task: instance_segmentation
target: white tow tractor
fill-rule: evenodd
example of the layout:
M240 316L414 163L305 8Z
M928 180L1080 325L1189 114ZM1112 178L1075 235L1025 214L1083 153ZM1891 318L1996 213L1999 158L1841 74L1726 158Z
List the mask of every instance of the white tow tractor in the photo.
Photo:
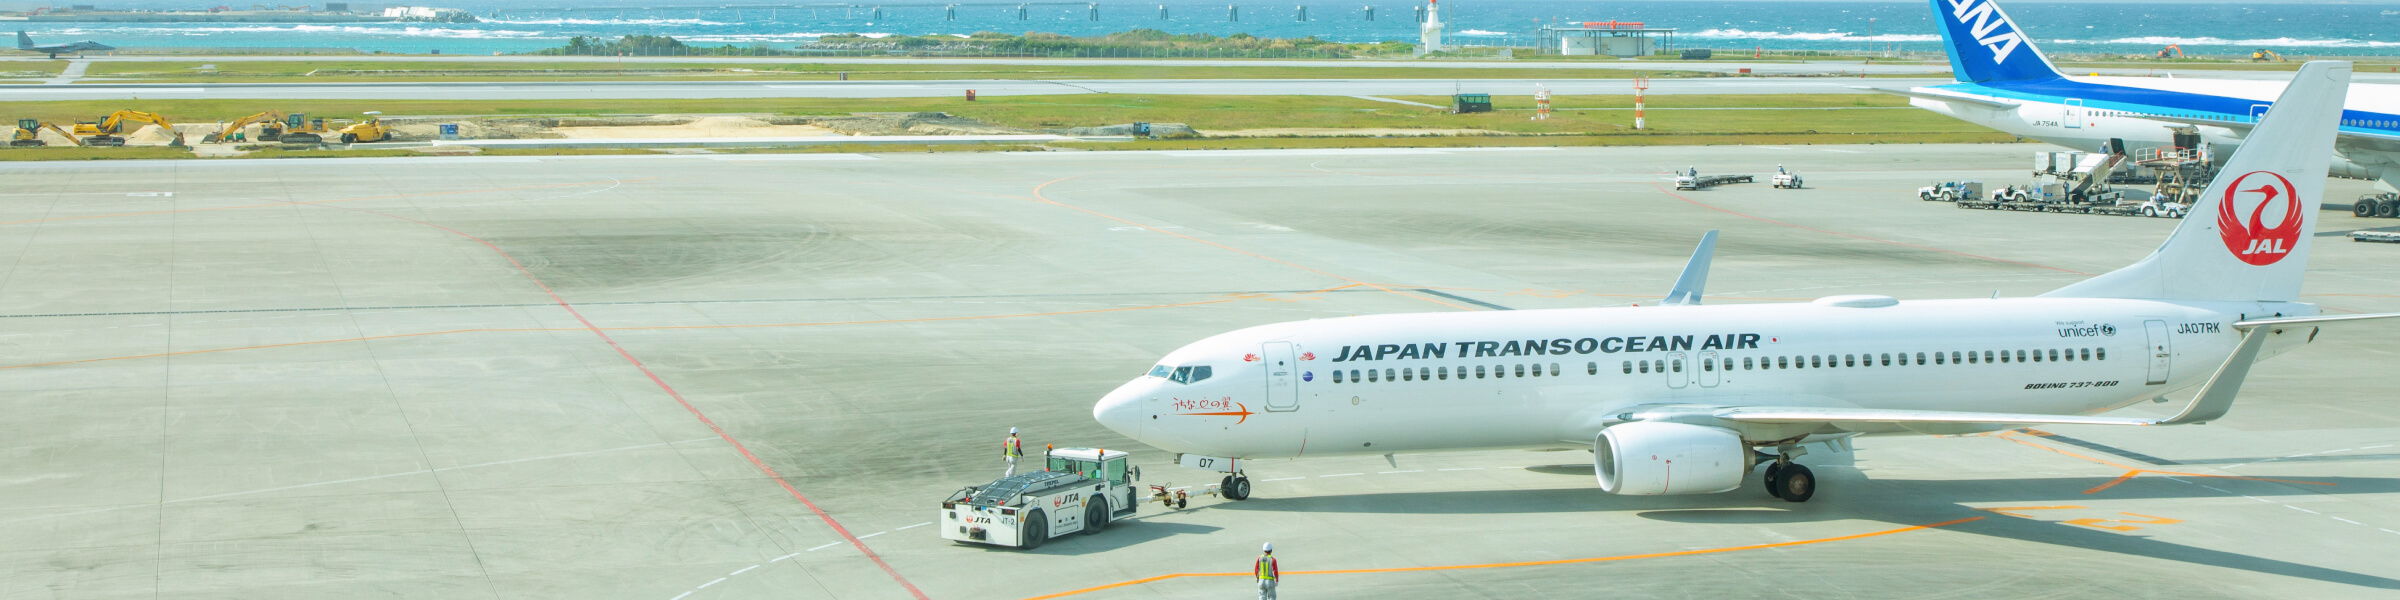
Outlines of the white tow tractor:
M1803 187L1803 180L1798 174L1780 171L1772 177L1772 187L1779 189L1799 189Z
M941 503L940 526L944 540L1032 549L1052 538L1078 533L1094 534L1106 528L1110 521L1133 516L1141 500L1132 482L1138 478L1138 469L1129 471L1126 452L1086 448L1063 448L1048 452L1045 470L1005 477L988 484L963 488Z

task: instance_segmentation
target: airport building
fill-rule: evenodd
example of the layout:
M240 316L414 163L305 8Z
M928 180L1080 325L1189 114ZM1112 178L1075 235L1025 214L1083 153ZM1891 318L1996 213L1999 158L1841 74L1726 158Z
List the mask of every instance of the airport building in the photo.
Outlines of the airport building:
M1675 28L1646 28L1642 22L1613 21L1603 21L1545 25L1540 28L1538 45L1544 55L1584 56L1601 55L1627 57L1647 55L1661 49L1671 48Z

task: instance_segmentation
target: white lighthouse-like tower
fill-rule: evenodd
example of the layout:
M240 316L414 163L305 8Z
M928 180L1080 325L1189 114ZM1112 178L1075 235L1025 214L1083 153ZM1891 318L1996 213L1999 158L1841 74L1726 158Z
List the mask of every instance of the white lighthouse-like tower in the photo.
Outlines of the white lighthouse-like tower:
M1422 55L1426 53L1444 51L1442 39L1444 27L1439 17L1438 8L1438 0L1430 0L1425 21L1421 26L1421 42L1417 50L1417 54Z

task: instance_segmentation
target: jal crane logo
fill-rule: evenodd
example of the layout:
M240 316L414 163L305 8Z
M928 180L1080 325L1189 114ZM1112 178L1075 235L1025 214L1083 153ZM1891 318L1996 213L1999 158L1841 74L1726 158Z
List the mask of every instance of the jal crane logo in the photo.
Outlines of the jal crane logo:
M2298 242L2305 216L2296 190L2288 179L2270 171L2255 171L2237 177L2227 188L2217 214L2219 232L2229 251L2238 259L2250 265L2263 266L2274 264L2287 256Z

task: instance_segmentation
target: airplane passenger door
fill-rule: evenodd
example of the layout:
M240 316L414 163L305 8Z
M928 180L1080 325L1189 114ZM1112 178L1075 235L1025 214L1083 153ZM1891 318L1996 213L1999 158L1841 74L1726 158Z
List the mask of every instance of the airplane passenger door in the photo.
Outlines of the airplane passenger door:
M2253 123L2263 118L2270 107L2268 104L2253 104L2250 109L2250 116Z
M1685 388L1690 381L1691 375L1688 371L1691 367L1687 362L1687 356L1681 352L1668 353L1667 368L1664 375L1670 388Z
M1268 342L1263 345L1261 356L1265 367L1267 390L1266 411L1291 411L1298 410L1296 370L1292 345L1288 342Z
M1721 373L1716 369L1720 366L1717 353L1712 351L1706 351L1698 353L1699 378L1701 387L1715 387L1721 382Z
M2150 320L2145 322L2145 329L2147 334L2149 359L2147 383L2153 385L2166 383L2169 377L2171 366L2171 346L2167 324L2161 320Z
M2083 127L2084 100L2080 99L2064 99L2061 125L2066 128L2079 129Z

